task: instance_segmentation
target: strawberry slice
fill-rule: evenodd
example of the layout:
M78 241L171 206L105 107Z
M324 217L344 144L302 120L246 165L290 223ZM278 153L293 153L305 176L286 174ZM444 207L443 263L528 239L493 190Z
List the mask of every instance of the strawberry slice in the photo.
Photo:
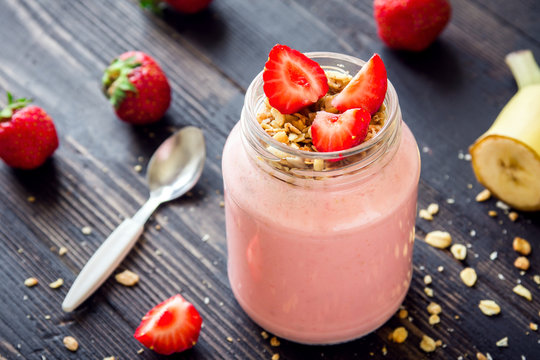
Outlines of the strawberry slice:
M314 119L311 127L312 141L317 150L321 152L327 152L345 150L353 147L361 143L366 137L371 119L370 113L361 108L356 109L351 109L346 111L342 114L335 114L323 111L319 111Z
M198 312L193 305L184 299L181 295L177 294L154 307L143 317L139 326L136 330L134 336L142 344L160 354L168 355L176 352L180 352L188 349L194 346L198 339L202 323L202 319Z
M327 79L324 71L319 64L298 51L290 48L284 45L277 44L271 49L263 74L263 90L269 100L270 105L284 114L291 114L306 106L314 103L328 92L328 87Z
M385 66L382 60L378 54L374 54L370 59L360 70L349 83L332 101L332 105L337 108L340 112L355 108L363 108L373 115L380 107L384 100L387 89L387 74Z

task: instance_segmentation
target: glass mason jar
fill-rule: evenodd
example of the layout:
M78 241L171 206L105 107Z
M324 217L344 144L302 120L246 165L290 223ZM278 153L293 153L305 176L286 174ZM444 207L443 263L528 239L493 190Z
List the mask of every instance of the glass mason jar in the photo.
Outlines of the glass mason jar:
M246 313L260 326L279 337L306 344L326 344L343 342L360 337L378 328L392 316L401 304L408 290L412 274L412 258L420 161L417 144L410 130L403 122L396 92L389 81L385 101L386 119L381 130L372 138L354 148L339 152L321 153L297 150L275 140L264 132L255 116L264 103L263 80L260 72L248 88L240 120L230 133L223 151L222 167L224 184L229 281L235 297ZM305 54L319 63L323 69L356 74L365 61L338 53L317 52Z

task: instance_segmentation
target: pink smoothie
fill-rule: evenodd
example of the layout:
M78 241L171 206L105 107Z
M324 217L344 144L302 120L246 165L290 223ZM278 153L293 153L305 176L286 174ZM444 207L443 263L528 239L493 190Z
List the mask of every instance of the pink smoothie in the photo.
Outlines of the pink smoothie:
M238 124L229 135L223 154L223 174L225 190L226 221L228 252L228 275L233 292L240 305L253 320L266 330L280 337L303 343L320 344L341 342L357 338L376 329L393 315L403 300L409 288L412 272L411 263L413 248L417 193L420 165L417 145L408 127L403 123L399 147L392 160L374 174L356 183L340 186L340 179L307 180L300 186L277 179L256 165L257 158L248 153Z

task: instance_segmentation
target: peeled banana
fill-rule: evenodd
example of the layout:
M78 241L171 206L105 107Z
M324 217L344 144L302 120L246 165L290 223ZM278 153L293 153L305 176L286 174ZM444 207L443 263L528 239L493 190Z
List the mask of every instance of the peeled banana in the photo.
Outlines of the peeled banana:
M505 59L513 74L518 86L518 91L505 106L489 129L473 143L469 149L472 159L473 170L479 182L501 200L516 209L526 211L533 211L540 210L540 70L530 50L522 50L508 54Z

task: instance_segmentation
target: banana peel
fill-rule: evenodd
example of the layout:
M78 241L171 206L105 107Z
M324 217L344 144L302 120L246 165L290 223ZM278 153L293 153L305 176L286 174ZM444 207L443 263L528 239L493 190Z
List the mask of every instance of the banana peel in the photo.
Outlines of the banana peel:
M516 209L526 211L535 211L540 210L540 70L530 50L522 50L511 53L506 56L506 62L510 68L518 85L518 91L505 106L488 130L471 145L469 149L471 156L473 170L478 181L496 197Z

